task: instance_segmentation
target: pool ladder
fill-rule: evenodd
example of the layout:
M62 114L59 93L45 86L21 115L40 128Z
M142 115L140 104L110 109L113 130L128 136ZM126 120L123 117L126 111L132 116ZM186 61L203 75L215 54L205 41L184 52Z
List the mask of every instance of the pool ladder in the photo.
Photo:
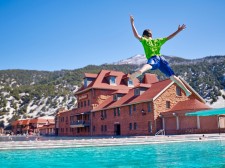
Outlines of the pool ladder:
M165 130L163 129L161 129L157 132L156 132L155 136L158 135L165 135Z

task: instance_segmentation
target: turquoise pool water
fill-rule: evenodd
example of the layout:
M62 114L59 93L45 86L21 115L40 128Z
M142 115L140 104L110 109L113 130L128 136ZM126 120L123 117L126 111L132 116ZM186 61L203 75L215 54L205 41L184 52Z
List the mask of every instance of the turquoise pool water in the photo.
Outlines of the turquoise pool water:
M23 167L30 168L48 168L52 167L57 168L76 168L80 167L85 168L91 167L92 168L110 167L125 168L133 167L135 168L139 167L144 168L146 167L151 168L179 168L183 167L192 168L213 168L225 168L225 141L200 141L196 142L169 143L161 144L142 145L130 146L97 147L76 148L60 149L31 150L10 150L0 151L0 168L19 168Z

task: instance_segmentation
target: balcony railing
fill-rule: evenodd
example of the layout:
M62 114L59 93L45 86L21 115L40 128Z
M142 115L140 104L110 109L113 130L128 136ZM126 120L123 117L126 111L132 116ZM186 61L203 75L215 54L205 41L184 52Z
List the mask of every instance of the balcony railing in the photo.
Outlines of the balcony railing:
M83 127L90 126L90 121L88 120L78 120L76 121L71 121L70 124L71 129L72 128Z

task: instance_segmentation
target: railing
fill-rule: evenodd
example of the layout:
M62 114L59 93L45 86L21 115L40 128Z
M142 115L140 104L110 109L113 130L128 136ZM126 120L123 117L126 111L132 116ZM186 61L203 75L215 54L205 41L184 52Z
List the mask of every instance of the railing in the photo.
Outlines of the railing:
M70 123L70 127L83 127L90 126L90 121L88 120L79 120L75 121L71 121Z
M165 131L166 130L162 129L160 130L157 132L156 132L155 136L157 135L161 135L159 134L164 135L165 135Z

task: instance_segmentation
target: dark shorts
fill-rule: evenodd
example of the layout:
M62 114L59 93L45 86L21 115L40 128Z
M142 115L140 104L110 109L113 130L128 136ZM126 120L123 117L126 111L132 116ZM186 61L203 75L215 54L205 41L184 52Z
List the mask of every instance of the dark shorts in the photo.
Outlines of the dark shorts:
M174 72L172 69L169 65L167 61L166 61L164 57L160 56L152 56L152 57L148 59L147 64L151 65L152 67L151 71L152 70L154 70L158 69L167 76L169 77L176 74Z

